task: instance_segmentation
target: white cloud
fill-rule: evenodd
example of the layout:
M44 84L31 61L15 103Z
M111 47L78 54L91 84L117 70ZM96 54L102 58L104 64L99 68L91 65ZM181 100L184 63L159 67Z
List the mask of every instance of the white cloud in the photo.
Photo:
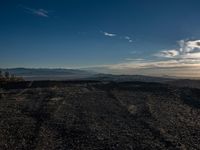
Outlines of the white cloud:
M104 35L109 37L113 37L118 36L116 34L105 32L103 32Z
M180 40L179 42L178 40L179 48L172 50L167 50L161 51L156 54L154 55L158 57L175 58L183 59L188 58L200 58L200 40L189 41L188 39L188 41Z
M49 16L49 11L48 11L44 9L35 9L27 7L22 6L27 12L32 14L35 15L42 17L44 17L48 18Z
M194 53L186 53L186 54L181 56L181 58L186 59L184 58L188 58L193 59L191 58L196 59L198 59L196 58L200 59L200 52L196 52Z
M104 35L110 37L116 37L119 35L112 33L102 31L99 31ZM121 36L118 38L123 39L127 40L130 44L131 43L134 41L130 38L132 37L126 36Z
M162 51L158 52L160 53L155 54L155 56L162 57L172 58L178 55L179 55L179 51L175 50L164 50Z
M194 51L195 50L200 50L200 40L191 41L187 41L181 40L178 42L180 47L179 51L184 54L185 53L189 53Z

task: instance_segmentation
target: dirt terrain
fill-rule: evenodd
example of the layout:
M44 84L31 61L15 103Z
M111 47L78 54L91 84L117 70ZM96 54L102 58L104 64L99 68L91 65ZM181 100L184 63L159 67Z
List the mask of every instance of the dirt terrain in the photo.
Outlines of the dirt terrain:
M13 150L17 149L22 150L42 149L49 150L123 150L147 149L149 150L168 149L195 150L200 149L200 89L185 88L177 87L171 85L156 83L132 82L124 82L120 83L110 82L86 81L70 81L66 82L58 81L43 81L27 82L4 82L0 83L0 150Z

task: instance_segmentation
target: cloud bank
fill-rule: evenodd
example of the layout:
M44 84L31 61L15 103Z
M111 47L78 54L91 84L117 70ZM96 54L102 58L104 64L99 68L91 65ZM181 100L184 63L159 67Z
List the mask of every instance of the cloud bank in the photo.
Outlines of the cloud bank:
M192 40L194 41L189 40L185 41L186 40L180 40L182 41L178 41L178 48L176 49L166 50L162 50L153 55L153 59L137 58L125 58L125 62L119 63L117 64L105 65L99 68L105 73L124 74L139 74L146 75L161 76L166 75L170 76L187 77L191 77L200 78L200 40Z

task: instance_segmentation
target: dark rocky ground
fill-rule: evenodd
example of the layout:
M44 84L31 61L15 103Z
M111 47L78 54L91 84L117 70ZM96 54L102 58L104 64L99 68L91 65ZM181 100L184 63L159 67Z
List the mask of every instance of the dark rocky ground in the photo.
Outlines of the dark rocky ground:
M135 149L133 150L145 149L149 150L153 149L157 150L162 149L178 149L187 150L200 149L200 89L184 88L165 84L136 82L124 82L120 83L110 82L82 81L60 82L44 81L34 82L0 83L0 149L19 150L30 150L35 149L39 150L43 149L48 150L55 149L66 150L70 149L79 150L128 150Z

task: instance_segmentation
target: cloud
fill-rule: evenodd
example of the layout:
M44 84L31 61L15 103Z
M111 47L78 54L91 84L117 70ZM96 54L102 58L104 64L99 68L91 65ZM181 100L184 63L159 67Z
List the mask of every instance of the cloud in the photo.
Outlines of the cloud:
M104 36L113 37L118 37L118 34L110 33L108 32L100 31ZM132 37L126 36L119 36L119 39L124 39L128 41L130 43L132 43L134 41L130 38Z
M129 41L128 42L132 43L133 42L131 38L132 37L126 36L123 38Z
M139 51L134 50L136 51L131 51L130 54L137 54L141 52Z
M96 68L95 67L96 71L100 70L100 71L105 73L120 74L131 74L129 75L136 74L144 75L161 76L166 75L170 76L185 77L189 78L192 77L199 78L200 76L200 60L192 61L188 59L184 59L186 60L163 60L159 61L153 60L143 60L137 61L139 60L134 60L122 63L100 66Z
M128 41L131 43L134 41L130 40Z
M48 18L49 16L49 11L48 11L44 9L35 9L23 6L20 7L24 8L28 13L38 16Z
M172 58L180 54L179 53L177 50L164 50L162 51L158 52L160 53L155 54L155 56L162 57Z
M123 37L128 40L132 39L128 36Z
M105 32L103 32L104 35L109 37L113 37L118 36L116 34Z
M33 13L39 16L45 17L49 17L48 13L49 15L49 12L43 9L37 9L39 10L34 10Z
M187 77L191 77L200 78L200 40L188 40L186 41L182 40L178 42L179 46L177 49L159 51L159 52L153 55L157 57L152 57L151 59L139 58L125 58L124 62L123 62L116 64L110 64L100 67L102 72L106 73L123 74L137 74L148 75L159 76L166 75L170 76ZM99 69L98 67L97 70Z
M179 51L183 54L193 52L197 50L198 52L200 49L200 40L191 41L187 41L181 40L178 42L180 47Z
M189 41L181 40L179 42L178 40L179 47L177 49L171 50L164 50L159 52L155 54L155 56L160 57L173 58L184 59L188 58L192 58L197 59L195 58L200 58L200 40L196 40L192 41L188 40Z
M125 60L130 61L144 61L144 59L140 58L125 58Z

